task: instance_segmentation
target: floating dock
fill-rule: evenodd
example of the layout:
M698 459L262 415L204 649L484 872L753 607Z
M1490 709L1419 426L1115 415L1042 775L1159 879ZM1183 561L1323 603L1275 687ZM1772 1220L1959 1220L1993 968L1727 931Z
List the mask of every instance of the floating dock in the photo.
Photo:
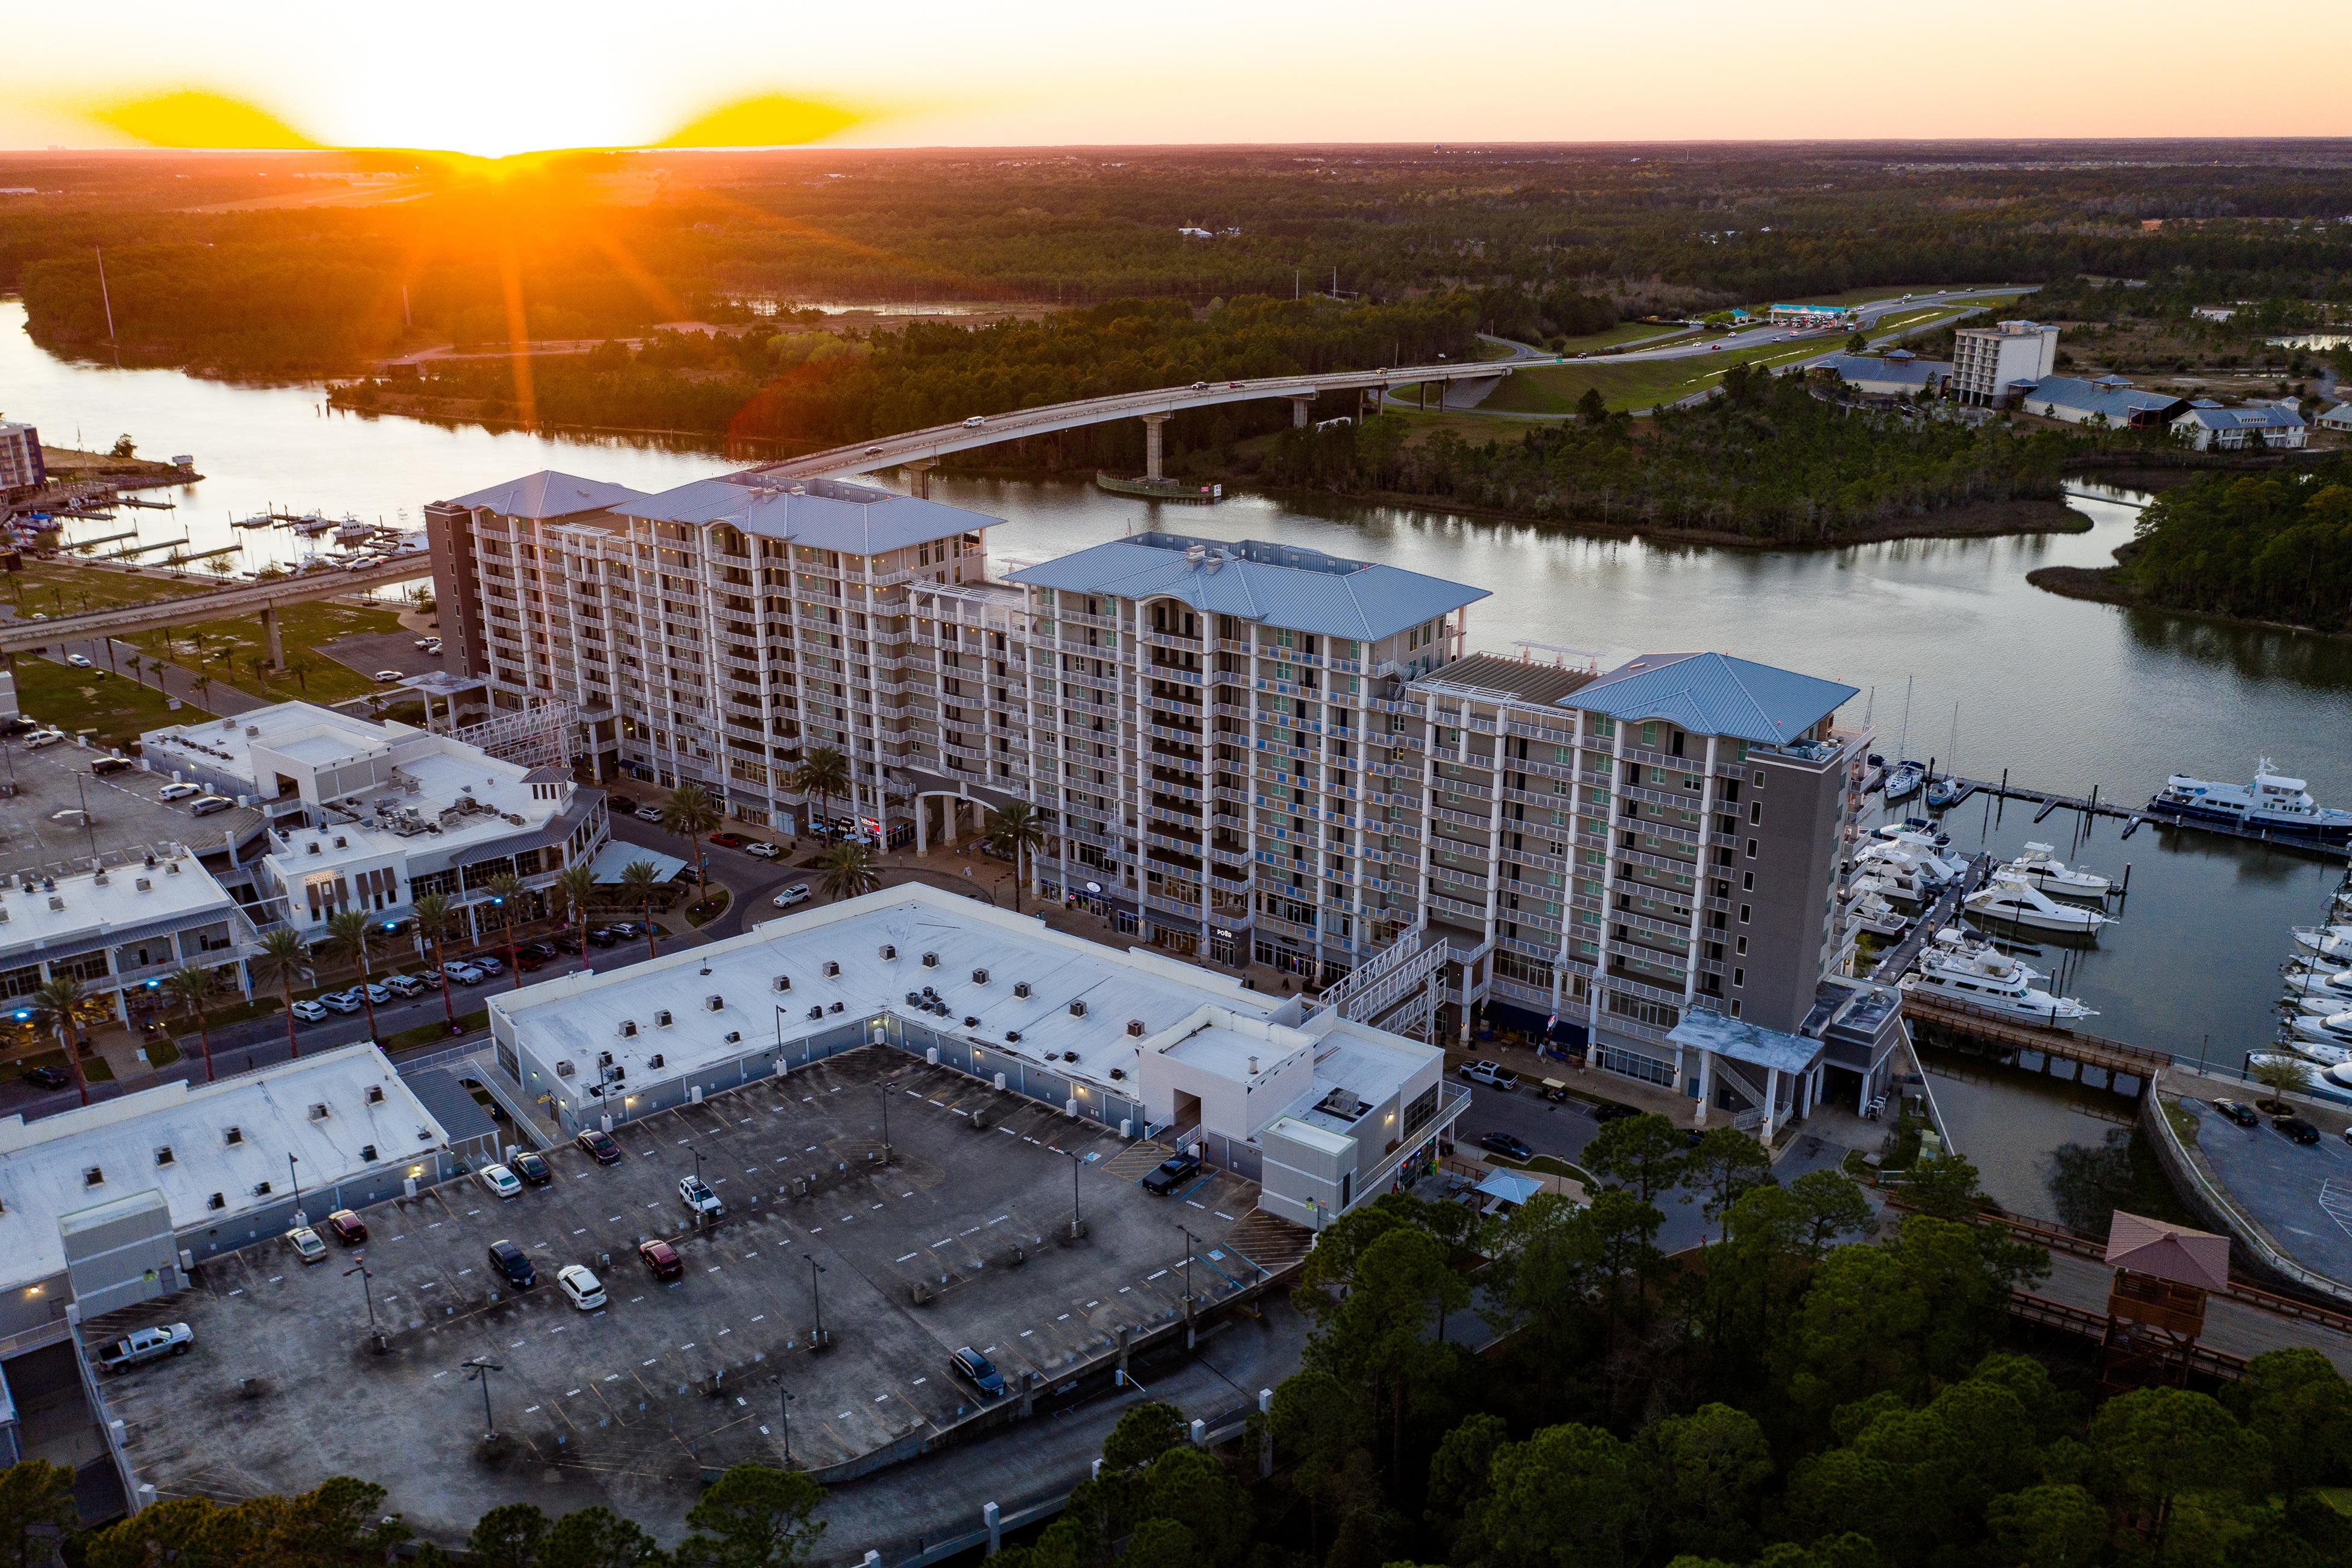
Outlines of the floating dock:
M1098 470L1095 481L1098 489L1110 493L1153 500L1198 504L1212 504L1222 500L1222 484L1196 485L1171 480L1117 475Z

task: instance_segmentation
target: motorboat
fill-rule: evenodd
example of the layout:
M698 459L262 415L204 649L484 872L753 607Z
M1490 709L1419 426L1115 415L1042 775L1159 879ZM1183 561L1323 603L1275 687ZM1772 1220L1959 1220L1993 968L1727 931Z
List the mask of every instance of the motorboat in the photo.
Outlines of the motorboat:
M1897 823L1884 824L1874 829L1876 836L1892 841L1926 842L1939 850L1948 847L1949 837L1932 818L1913 816Z
M1923 862L1908 855L1897 854L1880 856L1857 856L1854 867L1857 887L1864 878L1881 884L1874 889L1912 903L1933 900L1949 879L1932 859Z
M2352 939L2352 923L2333 922L2325 925L2291 928L2296 946L2315 951L2327 951L2332 945Z
M2095 900L2103 899L2114 889L2108 879L2078 868L2071 868L2056 858L2053 845L2029 841L2021 854L2008 863L2007 869L2020 874L2044 891L2060 896Z
M1930 842L1906 839L1865 844L1856 850L1853 858L1858 867L1894 867L1912 868L1932 881L1944 882L1958 878L1966 869L1966 861L1941 854Z
M1895 904L1916 905L1925 902L1925 890L1916 885L1908 885L1895 879L1865 872L1853 878L1848 886L1848 899L1857 900L1875 897Z
M2313 954L2293 958L2284 964L2281 971L2291 985L2299 985L2309 976L2327 977L2352 969L2352 961L2330 958L2323 955Z
M1886 773L1883 788L1883 797L1887 803L1892 804L1909 798L1919 792L1924 783L1925 769L1916 762L1904 761L1899 763Z
M1989 883L1963 899L1964 907L1975 917L2038 930L2094 936L2114 919L2099 910L2058 902L2028 879L2007 870L1996 871Z
M2269 758L2261 758L2252 783L2243 785L2171 775L2148 805L2158 815L2243 829L2271 837L2292 837L2335 844L2352 843L2352 811L2319 806L2306 791L2305 781L2275 773Z
M2352 1008L2326 1017L2299 1017L2291 1021L2290 1029L2294 1040L2352 1047Z
M1861 894L1850 907L1849 916L1858 929L1881 937L1898 940L1908 929L1911 921L1895 907L1884 892L1872 890Z
M2283 1009L2291 1016L2327 1017L2352 1008L2352 992L2330 988L2324 991L2315 991L2307 994L2290 994L2282 1004Z
M2330 1068L2352 1064L2352 1047L2305 1039L2292 1039L2285 1043L2297 1055L2322 1066Z
M1927 805L1932 810L1943 810L1957 803L1964 793L1964 786L1951 775L1941 775L1928 781L1926 786L1925 798Z
M2044 976L1990 942L1957 928L1946 928L1922 951L1916 972L1903 978L1901 986L1930 997L1940 997L2052 1027L2064 1028L2095 1013L2076 999L2055 996L2032 984Z

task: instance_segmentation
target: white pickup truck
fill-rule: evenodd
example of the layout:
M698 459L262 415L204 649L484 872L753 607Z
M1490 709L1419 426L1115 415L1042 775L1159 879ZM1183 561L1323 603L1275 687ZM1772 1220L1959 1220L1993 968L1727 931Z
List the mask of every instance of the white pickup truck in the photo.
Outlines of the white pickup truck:
M96 1357L98 1367L106 1372L119 1372L164 1356L184 1354L195 1342L192 1329L185 1322L179 1322L137 1330L127 1337L100 1350Z

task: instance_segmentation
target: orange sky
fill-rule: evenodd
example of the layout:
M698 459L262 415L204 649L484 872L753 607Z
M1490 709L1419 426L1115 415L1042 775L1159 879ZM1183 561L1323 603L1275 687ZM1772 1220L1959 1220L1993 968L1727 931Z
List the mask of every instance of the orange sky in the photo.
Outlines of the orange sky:
M334 8L241 0L204 7L119 0L110 5L18 7L9 36L19 59L105 60L105 78L58 85L47 97L0 96L0 146L130 144L78 109L99 98L193 86L250 100L323 143L441 147L485 153L656 142L717 104L751 93L784 92L845 106L858 118L839 142L889 145L1925 137L2330 136L2352 133L2343 70L2352 24L2342 0L2277 0L2251 14L2176 0L2147 0L2130 8L1988 0L1964 5L1804 0L1764 7L1706 0L1598 5L1591 0L1374 0L1342 5L1201 0L1178 7L1108 6L1093 0L812 5L803 0L687 0L668 5L409 1L397 7Z

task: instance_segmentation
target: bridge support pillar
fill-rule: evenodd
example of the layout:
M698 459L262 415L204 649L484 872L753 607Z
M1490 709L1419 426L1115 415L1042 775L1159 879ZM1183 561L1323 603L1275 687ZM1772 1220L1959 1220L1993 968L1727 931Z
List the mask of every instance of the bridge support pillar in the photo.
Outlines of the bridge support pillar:
M1313 395L1291 398L1293 412L1293 427L1302 428L1309 425L1312 406L1315 400Z
M1146 427L1146 478L1154 480L1163 479L1163 429L1171 416L1167 414L1148 414L1140 416Z
M939 465L935 459L919 459L900 465L908 479L910 494L919 499L929 499L929 474Z
M268 658L272 668L283 669L285 663L282 641L282 629L274 605L265 605L259 615L266 637Z

